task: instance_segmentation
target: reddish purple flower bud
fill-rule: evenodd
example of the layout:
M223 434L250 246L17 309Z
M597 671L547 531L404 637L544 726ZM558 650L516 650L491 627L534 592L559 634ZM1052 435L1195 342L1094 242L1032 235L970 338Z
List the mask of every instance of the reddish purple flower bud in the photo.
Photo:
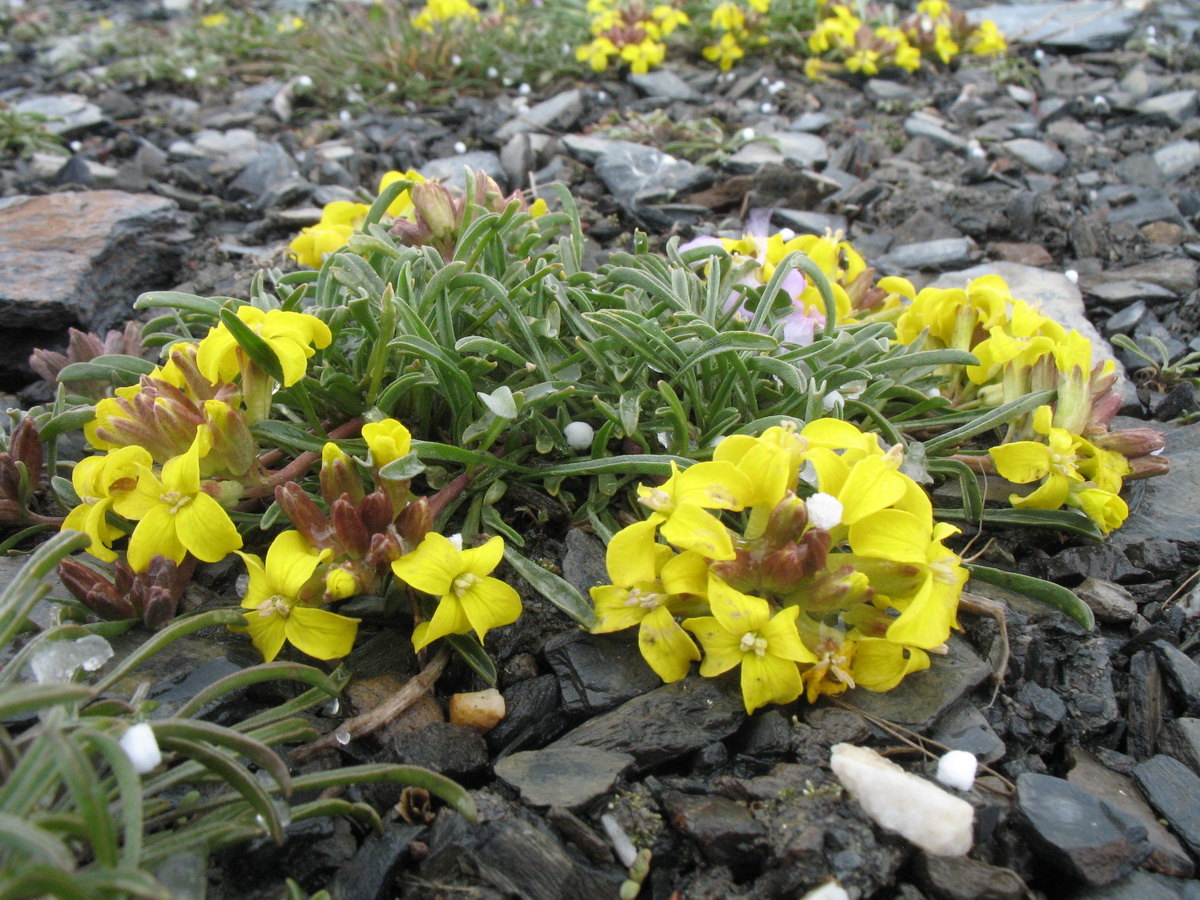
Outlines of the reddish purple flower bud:
M1131 459L1130 464L1132 468L1131 473L1125 476L1126 480L1153 477L1166 474L1170 471L1170 460L1164 456L1147 455Z
M338 546L333 527L323 512L302 488L294 482L288 482L275 488L275 498L289 520L311 545L319 550L327 548L337 550Z
M24 463L28 480L28 491L31 493L40 487L43 465L43 449L38 430L32 419L26 417L16 426L11 436L9 452L14 461Z
M365 559L366 563L377 571L383 571L390 567L391 562L403 556L407 549L401 539L392 529L385 533L376 533L371 536L370 548Z
M1105 433L1089 439L1093 444L1104 449L1116 451L1129 458L1147 456L1165 448L1164 434L1150 427L1129 428Z
M416 547L433 528L433 514L427 499L423 497L405 506L396 521L396 528L402 538L409 546Z
M138 615L129 591L122 592L95 570L71 558L66 558L59 563L58 572L60 580L76 599L101 618L112 620L127 619Z
M360 507L361 518L368 533L373 534L384 532L396 517L391 503L386 493L379 489L363 497Z
M333 526L337 539L346 552L353 558L358 559L366 555L370 547L370 535L361 515L347 493L333 502L331 509L331 515Z

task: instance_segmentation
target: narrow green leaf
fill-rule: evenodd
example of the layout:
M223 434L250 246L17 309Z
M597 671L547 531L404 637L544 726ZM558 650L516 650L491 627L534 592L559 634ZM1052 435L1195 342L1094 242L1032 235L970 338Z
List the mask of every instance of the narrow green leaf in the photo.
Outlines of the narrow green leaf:
M50 747L62 782L66 785L76 808L88 831L90 848L99 864L106 867L116 866L118 856L118 844L115 828L100 787L100 779L87 758L71 739L58 730L52 728L47 731Z
M163 629L152 636L111 671L94 687L98 694L106 691L127 674L176 639L204 628L244 624L244 615L240 609L215 609L196 614L177 618Z
M282 367L276 354L269 344L240 319L233 310L222 308L220 312L220 318L241 348L254 363L278 382L283 382L284 378Z
M49 591L49 586L43 582L62 559L73 552L84 549L90 542L90 538L82 533L65 529L39 546L31 555L0 595L0 647L4 647L24 624L29 613L40 598Z
M480 676L488 685L495 686L497 678L497 671L494 663L476 637L472 634L463 634L459 635L447 635L445 640L474 672Z
M1046 604L1068 615L1088 631L1092 631L1095 626L1094 614L1091 609L1070 590L1062 586L1035 577L975 564L963 563L973 578L1020 593Z
M926 449L930 457L936 456L941 450L951 447L981 433L1000 426L1033 410L1042 405L1050 403L1056 397L1056 391L1050 390L1035 393L1003 405L979 416L972 421L952 431L926 442Z
M77 739L89 744L106 759L116 781L121 815L124 821L121 863L135 869L140 862L143 840L143 810L141 790L142 783L128 756L115 738L106 733L90 729L75 732Z
M201 313L215 320L219 317L222 307L222 302L229 298L204 298L190 294L172 291L154 291L141 294L134 303L134 309L158 308L163 307L177 309Z
M378 813L369 804L361 802L353 802L337 798L326 798L291 807L292 822L296 822L311 818L343 816L356 818L370 827L377 833L383 832L383 823Z
M64 842L49 832L35 826L22 817L0 811L0 842L8 853L13 855L8 858L24 856L43 860L50 865L67 872L73 871L76 865L74 855Z
M149 375L155 368L154 363L136 356L120 354L100 356L86 362L72 363L63 368L56 377L58 381L67 383L79 380L107 380L114 375L118 376L122 384L135 384L141 375Z
M564 579L529 560L506 545L504 554L505 558L521 576L550 602L585 628L590 630L595 624L594 612L591 604L577 589Z
M192 719L172 718L154 721L152 725L155 735L160 741L180 739L190 742L210 744L225 748L246 757L271 774L286 795L291 792L290 777L286 764L277 754L264 744L232 729L202 720Z
M469 793L452 780L422 767L405 765L380 764L342 767L337 769L298 776L294 779L293 786L297 792L326 789L330 787L382 782L405 784L425 789L449 804L469 822L476 823L478 815L474 802Z
M91 406L81 409L72 409L58 414L49 419L40 430L41 439L45 442L49 442L62 435L79 430L95 418L94 410Z
M58 683L40 684L19 683L0 688L0 720L13 718L61 704L83 703L94 696L94 690L87 685Z
M298 452L321 452L327 440L315 436L299 426L275 420L267 419L251 425L251 432L266 446L274 446Z
M415 453L409 453L391 462L380 468L379 473L382 478L393 481L408 480L413 478L425 471L426 467Z
M241 689L257 683L274 680L289 680L298 681L320 689L333 698L341 691L339 685L324 673L314 667L296 663L278 661L253 666L220 679L200 691L190 700L175 712L175 718L184 719L192 717L210 703L232 691Z
M95 895L87 888L77 882L73 874L48 866L30 866L0 883L0 900L32 900L32 898L53 897L63 900L96 900Z

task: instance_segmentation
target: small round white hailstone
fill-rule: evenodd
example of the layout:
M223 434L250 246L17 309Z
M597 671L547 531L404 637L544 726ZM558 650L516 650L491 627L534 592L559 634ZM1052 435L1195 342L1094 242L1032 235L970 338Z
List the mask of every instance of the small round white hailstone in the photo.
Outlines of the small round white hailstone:
M590 449L593 443L595 433L593 427L586 422L575 421L568 424L563 431L567 443L573 450L582 451Z
M609 100L609 96L606 91L602 90L598 90L595 95L595 98L598 102L603 103L607 102Z
M1078 284L1079 278L1079 273L1075 270L1069 269L1064 272L1064 277L1073 284Z
M987 152L982 145L977 139L973 139L968 142L968 153L972 158L983 159L987 157Z
M951 750L939 759L936 775L936 779L943 784L961 791L967 791L972 788L978 768L977 758L969 752L961 750Z
M744 127L739 133L739 137L744 141L750 141L754 139L756 135L755 130L751 127Z
M844 403L844 399L841 393L837 390L833 390L826 394L823 400L823 408L827 412Z
M760 78L760 84L764 86L769 85L769 78L765 75Z
M497 68L493 66L489 66L486 71L487 78L495 79L500 75Z
M502 79L502 85L507 87L512 85L513 83L512 79L505 75Z
M1037 48L1034 52L1034 58L1035 62L1040 63L1044 61L1045 57L1045 52L1041 48Z
M119 740L119 745L128 757L138 774L145 774L156 768L162 762L162 755L153 730L148 723L137 723L128 728Z
M560 48L562 56L569 56L571 52L571 47L569 43L563 42Z
M805 894L800 900L850 900L850 894L837 881L829 881L822 885Z
M461 141L459 141L454 144L454 151L458 154L465 154L467 151L467 147L465 143Z
M1146 28L1146 33L1149 38L1155 38L1157 31L1156 26L1152 25L1148 25Z
M300 75L296 81L296 86L303 88L309 88L313 86L313 79L307 75Z
M786 83L780 80L770 84L767 89L769 94L774 95L783 91L786 87Z
M447 536L447 539L456 549L461 551L463 546L463 535L460 533L455 533Z
M532 89L528 83L521 83L518 88L518 93L524 96L530 95Z
M457 54L451 54L450 61L453 67L457 67L461 66L463 61L461 56Z
M398 85L394 82L389 81L385 86L385 93L395 93L398 89Z
M69 145L70 149L75 152L80 151L83 147L82 141L76 140L72 140Z
M767 102L763 102L760 107L760 112L763 114L772 114L776 112L776 108L774 104Z
M779 237L785 242L792 240L796 235L795 231L791 228L783 227L778 232Z
M352 119L352 114L347 110L344 109L339 112L338 116L340 121L347 122Z
M1105 96L1097 94L1093 99L1092 102L1093 109L1097 112L1102 114L1111 111L1111 105Z
M843 504L836 498L829 494L818 492L805 501L809 523L818 529L828 531L842 523L844 508Z
M190 66L185 66L180 73L184 79L189 81L194 80L198 74L197 68Z

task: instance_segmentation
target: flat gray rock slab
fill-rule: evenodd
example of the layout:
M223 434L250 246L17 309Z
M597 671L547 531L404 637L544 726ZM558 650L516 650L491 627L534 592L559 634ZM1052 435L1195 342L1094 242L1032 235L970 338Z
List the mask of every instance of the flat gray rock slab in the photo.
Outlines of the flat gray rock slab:
M1121 44L1133 31L1139 10L1125 7L1120 3L1095 0L1095 2L1031 3L1008 5L993 5L966 11L967 19L974 24L990 18L1011 43L1038 44L1059 48L1104 49Z
M549 749L572 747L589 747L631 754L638 768L647 768L694 751L729 736L745 721L746 716L738 680L735 676L713 679L693 677L655 689L577 727L550 745Z
M1183 764L1169 756L1159 755L1138 765L1132 774L1152 806L1166 819L1174 831L1188 846L1194 855L1200 853L1200 777Z
M1171 469L1167 474L1149 479L1135 485L1129 499L1130 516L1114 535L1120 548L1155 540L1170 540L1195 551L1200 549L1200 517L1196 514L1200 506L1200 423L1166 431L1164 455L1171 460Z
M645 145L617 140L605 148L594 164L595 172L617 199L625 202L644 203L672 198L676 195L709 186L713 181L713 173L708 167L700 166Z
M762 165L790 163L806 169L828 161L828 148L824 140L815 135L801 132L777 132L767 136L773 141L754 141L741 148L725 162L724 168L731 172L747 174L756 172Z
M32 196L15 196L0 200L0 314L6 328L58 329L78 324L99 332L129 320L135 298L143 291L166 287L181 281L178 266L185 245L191 238L189 220L173 201L159 196L105 190Z
M104 121L106 117L98 106L88 101L85 96L77 94L63 94L30 97L15 104L14 108L18 113L34 114L46 117L44 128L52 134L65 135L85 130Z
M496 133L497 141L504 142L519 133L547 130L562 131L570 129L578 120L583 112L583 96L581 90L575 89L563 92L537 104L512 119L500 127Z
M578 809L609 793L620 776L633 765L633 757L627 754L588 747L565 747L515 753L498 761L493 768L496 775L521 793L522 799L532 806Z

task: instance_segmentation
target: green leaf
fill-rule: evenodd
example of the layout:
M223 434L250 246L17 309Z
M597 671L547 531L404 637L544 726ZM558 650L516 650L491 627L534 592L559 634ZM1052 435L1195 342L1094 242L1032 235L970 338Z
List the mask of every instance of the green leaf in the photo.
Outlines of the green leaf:
M926 450L930 457L935 456L942 450L953 446L979 434L1002 425L1053 401L1057 391L1049 390L1035 393L1003 405L979 416L972 421L952 431L926 442Z
M74 855L64 842L49 832L32 825L24 818L0 812L0 842L8 853L14 855L21 854L29 858L40 859L53 866L66 872L74 871L75 859Z
M108 380L115 375L123 385L136 383L141 375L149 375L155 368L154 363L136 356L120 355L103 355L86 362L72 363L63 368L56 377L58 381L67 383L79 380Z
M379 473L382 478L392 481L408 480L413 478L425 471L426 467L415 453L410 453L396 459L380 468Z
M594 612L591 604L577 589L564 579L529 560L506 544L504 554L505 558L521 576L550 602L577 622L586 629L590 630L595 624Z
M497 678L497 672L494 663L476 637L472 634L462 634L460 635L447 635L445 639L448 645L455 650L468 666L489 685L495 686Z
M94 687L97 693L104 693L128 673L176 639L204 628L237 625L244 625L244 613L239 609L216 609L177 618L164 628L153 635L112 670Z
M134 303L134 309L140 309L164 307L201 313L215 320L219 317L222 307L222 302L229 298L204 298L190 294L172 291L154 291L141 294Z
M519 413L518 406L514 399L512 391L505 385L501 385L490 394L480 392L476 394L490 412L501 418L509 420L516 419Z
M40 598L51 589L44 581L64 557L88 546L91 540L87 535L71 530L65 530L46 541L35 550L0 595L0 648L5 647L15 634L23 627L29 614Z
M47 709L55 705L81 703L91 699L95 693L89 685L58 683L39 684L18 683L0 688L0 721Z
M975 564L964 563L972 578L1020 593L1059 610L1072 618L1088 631L1092 631L1095 626L1094 614L1091 609L1070 590L1062 586L1035 577Z
M91 406L81 409L73 409L58 414L49 419L40 430L40 437L45 442L49 442L61 435L80 430L95 418L94 410Z
M391 782L422 788L444 800L469 822L476 823L478 816L477 809L469 793L452 780L422 767L406 765L380 764L342 767L337 769L298 776L292 781L295 791L300 792L366 783Z
M296 663L278 661L256 665L224 677L206 687L175 712L175 718L185 719L197 714L209 704L230 692L266 681L287 679L301 682L321 690L333 698L341 691L339 685L324 673L314 667Z
M256 423L251 426L251 432L265 446L273 446L297 452L321 452L327 439L314 436L304 429L289 423L268 419Z
M209 744L225 748L250 759L263 769L270 773L286 794L291 792L290 777L287 766L279 756L264 744L233 729L196 719L171 718L156 721L151 724L159 741L180 739L191 742Z
M220 319L238 344L255 364L281 384L284 380L284 375L278 357L268 343L237 317L235 312L227 308L221 308Z

